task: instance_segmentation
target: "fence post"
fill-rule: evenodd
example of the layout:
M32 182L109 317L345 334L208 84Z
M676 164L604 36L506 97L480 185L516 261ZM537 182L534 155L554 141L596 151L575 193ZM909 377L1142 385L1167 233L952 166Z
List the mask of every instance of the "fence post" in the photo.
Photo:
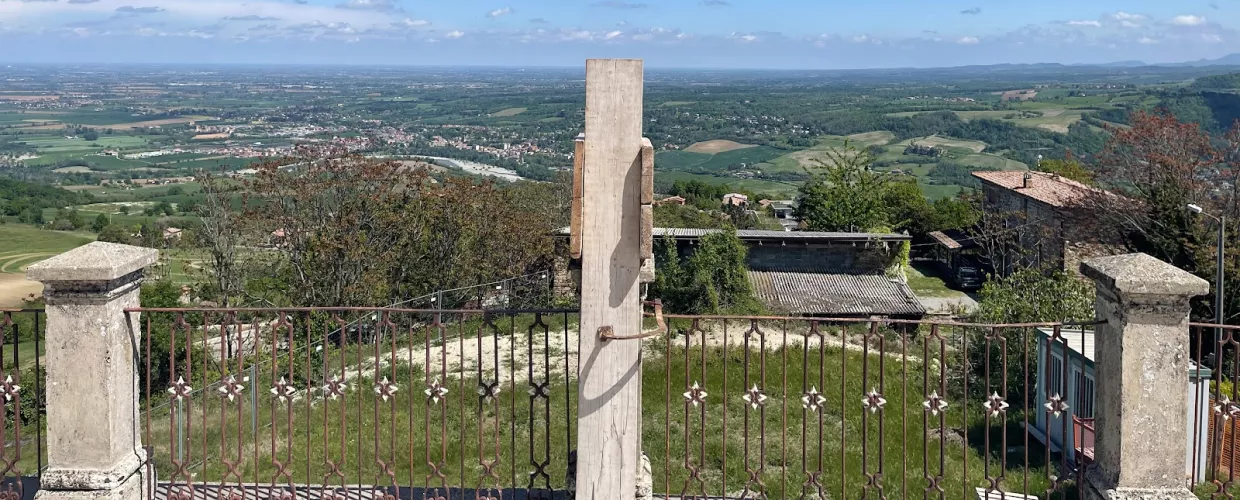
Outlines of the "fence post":
M584 160L582 172L584 195L581 217L582 271L580 327L580 355L576 497L603 500L631 499L635 496L640 455L641 381L640 341L606 341L599 339L600 328L611 327L617 335L633 335L641 330L639 279L640 254L639 249L643 78L642 60L591 59L587 61Z
M28 279L43 282L46 305L46 395L48 467L42 476L37 500L141 500L145 486L139 471L146 458L140 440L137 359L134 354L141 332L136 314L128 317L123 309L139 306L140 285L145 268L158 260L158 250L101 242L94 242L28 267Z
M1098 326L1095 336L1096 396L1095 462L1086 469L1082 486L1085 498L1114 500L1131 499L1195 499L1195 495L1186 488L1187 409L1188 399L1183 389L1189 368L1189 299L1208 292L1208 282L1146 254L1129 254L1087 260L1080 265L1082 273L1096 282L1096 309L1098 317L1107 323Z

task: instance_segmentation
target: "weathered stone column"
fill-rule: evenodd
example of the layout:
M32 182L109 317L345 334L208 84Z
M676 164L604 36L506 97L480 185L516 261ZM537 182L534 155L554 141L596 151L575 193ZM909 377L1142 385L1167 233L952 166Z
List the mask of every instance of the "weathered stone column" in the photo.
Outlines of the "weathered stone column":
M48 464L36 499L43 500L138 500L144 497L140 469L145 460L140 440L136 344L140 338L137 314L127 317L123 309L139 306L140 285L144 268L158 261L158 250L95 241L27 268L28 279L43 282L46 305L46 409Z
M1108 323L1098 326L1095 334L1096 406L1095 462L1086 470L1083 485L1085 498L1114 500L1129 499L1196 499L1186 487L1187 399L1183 386L1189 366L1189 298L1207 293L1209 284L1204 280L1144 253L1089 259L1081 264L1082 273L1096 282L1097 294L1096 304L1097 316Z

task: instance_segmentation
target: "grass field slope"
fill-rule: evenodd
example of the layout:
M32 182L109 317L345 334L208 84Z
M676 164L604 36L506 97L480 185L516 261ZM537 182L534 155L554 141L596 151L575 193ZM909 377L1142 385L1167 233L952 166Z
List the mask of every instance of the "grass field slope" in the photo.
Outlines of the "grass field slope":
M21 305L22 299L32 294L40 294L43 285L25 280L25 269L30 265L66 251L93 241L93 237L83 234L39 229L32 226L16 224L2 224L0 228L0 307L15 307Z

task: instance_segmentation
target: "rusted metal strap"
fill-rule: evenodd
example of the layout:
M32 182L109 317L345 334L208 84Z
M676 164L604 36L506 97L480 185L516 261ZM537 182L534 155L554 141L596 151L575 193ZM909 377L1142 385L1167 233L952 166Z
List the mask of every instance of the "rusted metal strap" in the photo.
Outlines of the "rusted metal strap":
M623 336L615 334L612 326L603 326L598 329L598 334L600 339L605 341L612 340L639 340L652 337L660 336L668 332L668 328L663 316L662 309L662 304L660 300L656 300L645 303L654 307L654 315L657 325L656 329L649 331L644 331L639 334Z

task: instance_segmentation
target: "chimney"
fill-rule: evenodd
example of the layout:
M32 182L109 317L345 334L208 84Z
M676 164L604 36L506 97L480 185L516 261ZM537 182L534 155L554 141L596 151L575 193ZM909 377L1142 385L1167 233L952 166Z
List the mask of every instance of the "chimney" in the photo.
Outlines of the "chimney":
M1029 172L1025 172L1023 176L1023 188L1027 188L1026 189L1030 187L1030 182L1032 178L1032 174Z

